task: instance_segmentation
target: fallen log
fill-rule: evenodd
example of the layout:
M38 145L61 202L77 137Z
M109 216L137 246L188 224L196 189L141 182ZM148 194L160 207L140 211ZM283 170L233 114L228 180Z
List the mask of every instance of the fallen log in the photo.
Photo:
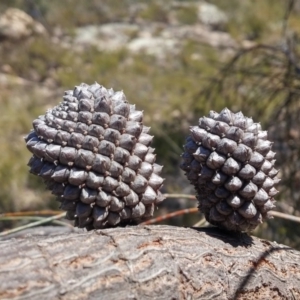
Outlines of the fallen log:
M289 247L240 233L231 234L216 228L186 228L167 226L136 226L84 232L77 232L47 236L28 236L24 238L15 238L0 242L0 299L147 299L296 299L300 299L300 252Z

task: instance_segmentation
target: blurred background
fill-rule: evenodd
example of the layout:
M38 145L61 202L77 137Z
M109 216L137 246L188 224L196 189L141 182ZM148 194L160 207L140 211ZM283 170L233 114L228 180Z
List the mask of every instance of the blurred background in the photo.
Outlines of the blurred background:
M281 182L278 188L281 192L277 196L277 210L291 215L300 216L300 65L298 58L300 26L300 0L225 0L221 1L165 0L88 0L1 0L0 7L0 213L49 209L58 210L58 204L50 193L46 191L41 179L28 173L27 163L31 155L25 146L24 137L32 127L32 120L61 101L64 90L71 89L82 82L90 84L96 81L106 87L124 91L129 101L145 112L144 124L152 128L158 163L164 165L163 175L166 179L163 189L164 193L194 194L194 190L188 183L179 167L182 147L191 125L196 125L199 118L208 114L209 110L221 111L225 106L236 112L240 110L267 129L277 152L276 167L280 169ZM288 220L274 218L255 230L254 235L279 242L300 249L300 226ZM182 197L167 199L162 205L159 214L196 206L196 201ZM202 218L202 214L187 214L165 222L173 225L190 226ZM0 231L24 224L24 220L13 221L2 218L0 222Z

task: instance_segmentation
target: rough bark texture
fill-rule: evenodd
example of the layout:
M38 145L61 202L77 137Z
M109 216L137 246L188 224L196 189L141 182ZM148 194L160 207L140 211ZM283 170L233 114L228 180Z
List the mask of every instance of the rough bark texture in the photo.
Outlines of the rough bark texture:
M241 234L232 235L215 228L198 229L194 228L182 228L167 226L137 226L131 227L101 230L92 232L68 233L63 235L41 236L30 236L2 241L0 245L0 299L152 299L285 299L300 299L300 252L286 246Z

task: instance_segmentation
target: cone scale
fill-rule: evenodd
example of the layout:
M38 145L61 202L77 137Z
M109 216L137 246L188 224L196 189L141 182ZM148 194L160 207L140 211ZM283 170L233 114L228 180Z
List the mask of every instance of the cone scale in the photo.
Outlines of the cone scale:
M111 89L107 89L97 83L90 85L83 83L73 89L66 91L61 103L48 111L44 115L33 121L33 129L25 139L28 148L33 154L29 162L30 172L43 178L47 186L61 203L61 208L67 211L67 218L75 220L75 226L84 227L89 229L111 227L122 225L152 217L156 205L164 199L160 191L163 181L160 175L162 167L155 163L154 149L150 147L153 137L148 133L150 128L143 125L143 112L136 110L134 105L129 104L123 92L115 92Z
M245 117L241 112L233 113L226 108L219 113L211 111L208 117L199 118L199 125L190 128L190 135L187 139L182 156L181 170L183 169L188 179L195 187L200 211L205 215L207 221L214 225L233 231L252 231L266 219L270 217L268 212L275 207L274 197L278 192L274 186L280 181L277 177L278 171L274 168L275 154L271 149L273 144L267 138L267 131L262 131L259 123L254 123L252 119Z

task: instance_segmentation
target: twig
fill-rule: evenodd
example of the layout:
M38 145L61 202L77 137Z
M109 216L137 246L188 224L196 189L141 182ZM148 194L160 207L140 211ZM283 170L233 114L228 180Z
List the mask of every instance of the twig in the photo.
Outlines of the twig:
M162 195L165 196L167 198L182 198L196 200L196 197L194 195L184 194L170 194L166 193Z
M292 221L299 223L300 223L300 217L299 217L292 215L279 212L275 211L271 211L270 213L269 211L269 214L275 217L276 217Z
M6 236L12 233L18 232L23 230L26 229L40 225L51 222L55 220L57 220L61 218L65 217L65 212L48 218L42 218L44 219L34 222L30 223L26 225L11 229L0 233L0 237Z
M287 9L286 7L285 14L283 19L282 36L285 37L286 37L287 34L288 22L290 15L294 7L295 1L293 0L289 0L289 3L287 5Z
M205 218L202 218L202 219L193 225L193 227L201 227L202 226L207 222Z
M44 217L30 216L0 216L0 221L6 221L23 220L36 220L36 221L40 220L44 220ZM53 220L52 223L57 225L69 227L74 227L70 224L62 221L57 220Z
M12 229L0 233L0 237L8 235L12 233L18 232L23 230L29 228L55 221L65 216L65 212L48 218L40 218L32 216L24 217L26 216L8 216L15 213L8 213L1 215L0 220L11 219L39 219L38 221L22 226ZM200 210L196 207L193 208L183 209L160 216L156 218L151 219L141 223L141 225L147 225L156 223L178 216L185 214L200 212L198 211ZM272 211L268 213L272 216L284 219L295 222L300 223L300 217L298 217L291 215L275 211ZM185 194L167 194L167 193L163 195L167 198L182 198L191 199L195 200L197 198L193 195ZM202 219L193 226L200 226L204 225L206 221L205 219ZM62 225L66 226L70 226L72 225L62 222L58 222Z
M198 212L200 210L197 208L188 208L190 209L185 209L166 214L162 216L148 220L140 224L144 225L147 225L157 223L170 218L185 214ZM269 211L269 215L280 218L288 220L295 222L300 223L300 217L298 217L288 214L275 211L271 211L270 213ZM182 198L191 199L195 200L197 198L193 195L183 194L165 194L163 195L167 198ZM194 225L195 226L199 226L203 225L202 222L204 220L200 220L199 222Z
M195 208L191 208L179 210L174 212L163 215L156 218L151 219L141 223L139 224L144 225L148 225L160 222L164 220L169 219L173 217L178 216L185 214L194 213L199 212L199 210L196 206Z
M14 212L2 213L0 214L0 218L3 217L11 217L20 216L34 216L51 215L56 215L61 214L61 211L49 210L42 210L40 211L32 211Z
M184 209L180 210L170 213L151 219L140 224L142 225L147 225L157 223L171 218L185 214L200 212L198 208L190 208L188 209ZM284 219L295 222L300 223L300 217L298 217L291 215L275 211L272 211L268 213L272 216ZM201 226L207 221L204 219L202 219L193 226Z

